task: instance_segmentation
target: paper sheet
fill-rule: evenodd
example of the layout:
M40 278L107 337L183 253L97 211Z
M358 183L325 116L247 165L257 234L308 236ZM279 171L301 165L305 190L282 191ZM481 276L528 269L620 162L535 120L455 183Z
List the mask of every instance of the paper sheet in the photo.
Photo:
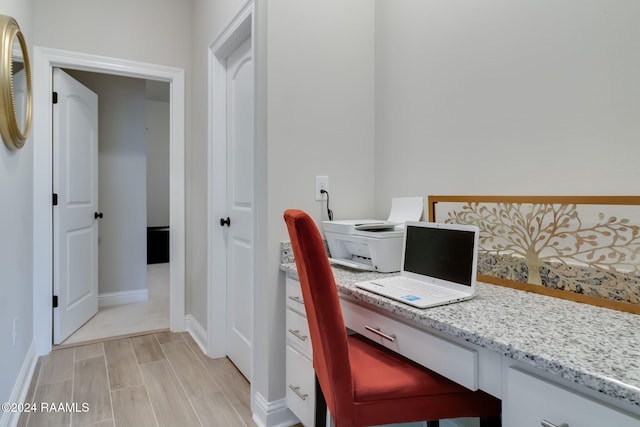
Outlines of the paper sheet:
M424 197L402 197L400 198L392 198L391 206L391 210L387 221L404 224L407 221L418 221L422 218L424 203Z

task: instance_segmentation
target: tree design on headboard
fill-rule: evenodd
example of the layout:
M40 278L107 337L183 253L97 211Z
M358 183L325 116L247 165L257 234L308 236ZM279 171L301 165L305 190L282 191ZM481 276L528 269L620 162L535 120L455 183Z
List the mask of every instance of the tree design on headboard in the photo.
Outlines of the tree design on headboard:
M637 303L640 292L640 226L632 224L629 219L606 215L600 211L596 222L584 223L575 204L529 203L499 203L469 202L457 210L449 212L445 222L477 225L481 229L478 273L521 282L528 283L621 301Z

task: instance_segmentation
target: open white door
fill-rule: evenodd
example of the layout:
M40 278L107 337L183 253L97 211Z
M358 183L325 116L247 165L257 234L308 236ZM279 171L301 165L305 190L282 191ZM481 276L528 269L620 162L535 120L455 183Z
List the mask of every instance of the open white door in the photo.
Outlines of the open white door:
M98 122L98 96L58 68L53 71L54 91L57 95L57 102L53 107L53 193L57 195L57 204L53 208L53 289L54 299L53 322L53 344L59 344L98 312Z
M227 204L229 211L229 217L227 241L227 355L247 379L251 380L252 334L253 313L253 254L254 250L253 233L254 198L253 191L253 157L254 135L253 121L254 97L254 71L250 36L228 56L227 63Z

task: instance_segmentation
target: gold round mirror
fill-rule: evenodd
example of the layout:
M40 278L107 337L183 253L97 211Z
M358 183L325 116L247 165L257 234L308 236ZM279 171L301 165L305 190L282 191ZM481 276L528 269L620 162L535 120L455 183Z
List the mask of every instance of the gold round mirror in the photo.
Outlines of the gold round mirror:
M23 35L16 21L11 17L4 15L0 15L0 34L1 40L0 53L0 134L6 145L13 150L22 148L29 134L32 117L32 93L31 72L27 46Z

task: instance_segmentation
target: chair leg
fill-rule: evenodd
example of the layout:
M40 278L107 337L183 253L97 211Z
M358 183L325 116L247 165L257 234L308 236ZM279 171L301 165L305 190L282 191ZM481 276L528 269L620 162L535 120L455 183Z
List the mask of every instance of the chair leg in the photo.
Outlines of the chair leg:
M315 397L316 395L315 404L315 427L326 427L326 422L327 406L326 401L322 392L317 376L315 376Z
M427 427L439 427L439 420L435 420L433 421L427 421Z
M499 416L492 416L490 417L481 417L480 420L480 427L501 427L501 417Z

